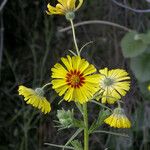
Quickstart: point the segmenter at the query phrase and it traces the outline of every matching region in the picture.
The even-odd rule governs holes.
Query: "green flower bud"
[[[61,127],[64,128],[68,128],[72,126],[73,124],[74,114],[73,109],[71,112],[70,110],[66,111],[63,109],[61,110],[57,110],[57,117],[59,121]]]

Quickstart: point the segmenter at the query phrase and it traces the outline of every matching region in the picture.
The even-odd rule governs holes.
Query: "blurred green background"
[[[74,48],[71,31],[59,32],[59,30],[69,25],[64,16],[48,16],[45,12],[48,1],[42,0],[35,0],[31,1],[23,0],[17,0],[13,1],[8,1],[4,7],[0,12],[0,29],[1,51],[2,53],[0,69],[0,150],[56,150],[59,148],[49,147],[44,144],[45,142],[59,144],[61,145],[66,143],[67,139],[74,133],[74,130],[66,130],[58,132],[53,120],[56,120],[56,111],[61,108],[70,109],[73,107],[73,103],[68,103],[64,102],[59,105],[57,103],[61,100],[54,91],[47,92],[47,96],[52,104],[52,112],[48,115],[41,114],[38,110],[26,105],[22,98],[18,96],[18,85],[22,84],[28,87],[38,87],[49,81],[51,73],[50,68],[63,56],[69,54],[68,50]],[[108,150],[150,150],[150,96],[146,95],[148,91],[142,93],[140,89],[141,85],[145,87],[149,83],[150,79],[140,85],[135,76],[134,66],[131,70],[130,64],[131,58],[124,58],[121,48],[121,40],[127,32],[121,29],[112,26],[97,24],[92,25],[86,25],[78,27],[76,29],[77,40],[80,47],[88,42],[93,41],[93,43],[87,46],[83,51],[82,55],[99,69],[104,67],[115,68],[123,68],[127,70],[132,77],[132,84],[130,92],[123,99],[124,103],[124,107],[132,123],[132,129],[112,129],[105,125],[100,128],[103,129],[127,134],[131,137],[127,138],[105,134],[95,134],[90,137],[90,150],[103,150],[108,148]],[[138,13],[119,7],[110,0],[85,0],[83,6],[76,14],[75,23],[87,20],[104,20],[117,23],[139,32],[147,32],[150,26],[150,13]],[[150,7],[150,3],[143,0],[123,0],[133,8],[145,9]],[[90,122],[97,116],[100,108],[90,103],[89,102]],[[56,0],[51,0],[51,3],[55,4]],[[146,62],[150,61],[149,56]],[[82,134],[78,137],[82,139]],[[133,65],[136,66],[136,61]]]

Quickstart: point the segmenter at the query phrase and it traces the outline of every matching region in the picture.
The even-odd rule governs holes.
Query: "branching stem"
[[[120,25],[119,24],[108,21],[102,20],[87,20],[89,21],[84,21],[74,24],[74,27],[82,26],[92,24],[97,24],[108,25],[122,29],[128,32],[131,32],[133,30],[131,29],[130,29],[124,26]],[[64,32],[69,30],[73,27],[69,26],[64,28],[60,30],[58,31],[60,32]]]

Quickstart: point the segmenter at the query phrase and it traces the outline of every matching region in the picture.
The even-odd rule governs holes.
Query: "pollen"
[[[80,71],[75,70],[71,70],[71,71],[67,73],[66,78],[66,80],[67,84],[74,88],[78,88],[82,86],[85,82],[85,78],[84,78],[82,73],[80,73]]]

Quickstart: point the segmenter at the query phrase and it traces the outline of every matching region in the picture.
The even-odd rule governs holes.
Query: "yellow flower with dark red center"
[[[19,85],[18,93],[19,91],[19,95],[23,95],[24,97],[24,101],[25,99],[26,103],[32,105],[32,106],[37,108],[41,110],[44,114],[45,112],[45,114],[50,112],[51,111],[51,107],[50,104],[47,99],[43,96],[44,94],[44,92],[42,88],[37,88],[34,90],[21,85],[20,87]]]
[[[127,118],[123,109],[121,108],[116,108],[115,110],[114,108],[113,114],[109,116],[109,117],[104,120],[104,122],[112,127],[119,128],[130,128],[131,127],[131,123],[128,118]]]
[[[67,101],[73,101],[78,102],[82,104],[90,100],[97,91],[98,91],[99,87],[99,79],[100,75],[98,74],[93,74],[96,72],[96,68],[91,64],[88,63],[85,59],[81,59],[81,57],[79,56],[72,56],[74,57],[67,56],[67,58],[61,58],[62,64],[59,63],[55,64],[54,68],[51,69],[52,73],[52,75],[51,77],[53,78],[52,82],[51,82],[53,86],[52,87],[59,95],[60,96],[64,95],[64,99]]]
[[[59,3],[54,7],[55,6],[51,6],[49,3],[47,6],[48,9],[47,14],[50,15],[56,14],[61,15],[66,15],[67,13],[74,12],[80,8],[83,2],[83,0],[58,0]]]
[[[100,90],[99,92],[102,97],[102,99],[101,97],[102,103],[106,103],[112,104],[116,101],[122,98],[121,97],[121,96],[125,96],[127,91],[130,89],[130,78],[128,74],[125,70],[121,69],[116,69],[108,70],[108,68],[103,68],[105,69],[99,70],[100,74]]]

